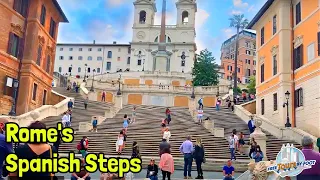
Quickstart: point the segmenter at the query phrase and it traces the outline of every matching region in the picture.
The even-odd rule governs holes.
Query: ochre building
[[[55,57],[56,42],[58,31],[58,26],[60,22],[68,22],[68,21],[56,0],[0,0],[0,20],[1,24],[0,29],[0,114],[7,114],[10,112],[19,115],[39,107],[44,104],[48,104],[51,94],[53,75],[53,69]],[[12,105],[15,100],[16,104],[16,110]]]
[[[284,126],[287,118],[287,108],[282,106],[287,100],[285,94],[287,91],[291,94],[288,96],[289,106],[289,121],[293,127],[299,128],[319,137],[320,133],[320,57],[320,48],[320,14],[319,10],[320,4],[320,0],[268,0],[262,8],[250,23],[249,28],[256,30],[257,34],[256,40],[257,48],[257,86],[257,114],[266,118],[279,125]]]

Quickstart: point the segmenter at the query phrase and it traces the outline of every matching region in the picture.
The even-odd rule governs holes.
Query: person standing
[[[12,143],[8,143],[6,142],[5,131],[5,124],[8,123],[7,119],[1,118],[0,119],[0,153],[0,180],[3,180],[3,174],[2,169],[3,171],[3,165],[5,160],[7,156],[8,155],[13,152],[13,150]]]
[[[74,104],[72,101],[72,99],[70,99],[67,105],[68,106],[68,110],[72,109]]]
[[[186,140],[181,145],[179,149],[180,151],[184,156],[184,179],[192,179],[191,174],[192,163],[193,159],[192,154],[194,150],[193,145],[191,141],[191,136],[188,136]]]
[[[88,102],[88,97],[86,97],[84,101],[84,105],[86,111],[87,110]]]
[[[141,158],[140,153],[139,146],[137,142],[135,141],[134,140],[132,147],[132,154],[131,158]]]
[[[245,145],[244,136],[243,132],[240,132],[239,139],[239,152],[240,154],[244,154],[243,149],[243,145]]]
[[[123,135],[123,131],[120,131],[120,134],[118,135],[117,144],[116,142],[118,155],[120,155],[122,152],[123,144],[123,140],[124,136]]]
[[[205,163],[205,152],[204,147],[200,138],[197,138],[197,139],[195,147],[194,156],[196,163],[198,176],[194,179],[203,179],[202,163]]]
[[[203,123],[202,122],[203,116],[203,110],[204,109],[200,108],[198,110],[198,116],[197,114],[199,124]]]
[[[252,115],[251,114],[250,119],[248,122],[248,127],[251,135],[254,131],[255,129],[256,128],[254,123],[255,123]]]
[[[70,119],[69,120],[69,116],[67,112],[64,112],[64,114],[62,118],[62,123],[64,127],[68,127]]]
[[[169,148],[165,148],[164,150],[164,154],[162,154],[160,159],[159,166],[162,172],[163,180],[167,179],[166,178],[167,176],[168,180],[172,179],[171,178],[171,174],[173,174],[174,170],[174,161]]]
[[[228,164],[223,167],[223,173],[224,179],[222,180],[233,180],[234,178],[233,179],[234,174],[234,170],[235,170],[233,166],[232,167],[232,163],[231,160],[228,160],[227,163]]]
[[[164,132],[163,135],[163,139],[166,139],[166,143],[167,141],[169,144],[169,140],[171,136],[171,134],[168,127],[166,127]]]
[[[147,168],[147,173],[146,178],[149,178],[151,180],[158,180],[158,167],[155,163],[155,161],[156,160],[152,159],[151,158],[150,163]]]
[[[104,90],[102,93],[101,101],[105,102],[106,92]]]
[[[69,122],[68,127],[71,127],[72,117],[72,110],[70,110],[72,109],[68,110],[67,116],[68,114]]]
[[[136,106],[133,107],[132,116],[133,122],[131,123],[135,123],[136,119]]]
[[[259,145],[257,145],[255,150],[252,154],[252,158],[254,159],[256,163],[262,161],[263,157],[264,159],[263,151],[262,153],[261,149]]]
[[[162,141],[159,146],[159,156],[162,157],[160,156],[164,153],[164,149],[168,148],[169,150],[171,148],[170,144],[165,140],[167,139],[162,139]]]
[[[167,108],[165,113],[166,113],[167,124],[169,125],[171,120],[171,112],[169,108]]]
[[[230,159],[232,160],[236,160],[235,152],[236,142],[235,137],[234,139],[234,135],[233,133],[229,139],[229,147],[231,156]]]
[[[219,111],[220,109],[220,102],[221,104],[220,100],[217,100],[216,103],[216,110]]]
[[[302,147],[302,150],[301,150],[305,157],[306,162],[307,161],[310,160],[314,160],[316,161],[312,168],[303,170],[302,173],[297,176],[297,180],[304,180],[319,179],[320,175],[320,153],[317,152],[313,150],[314,147],[313,140],[312,138],[308,136],[304,136],[302,139],[301,143]]]

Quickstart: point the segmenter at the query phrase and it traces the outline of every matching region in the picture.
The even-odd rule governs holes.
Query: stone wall
[[[50,93],[49,98],[48,105],[54,105],[59,103],[66,99],[66,97],[59,95],[61,94],[54,93]]]
[[[242,107],[248,111],[252,114],[256,114],[256,101],[252,101],[250,102],[245,104],[244,103]]]

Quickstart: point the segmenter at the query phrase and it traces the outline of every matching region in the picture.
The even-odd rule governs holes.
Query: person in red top
[[[104,90],[102,93],[102,97],[101,101],[105,102],[105,100],[106,92]]]

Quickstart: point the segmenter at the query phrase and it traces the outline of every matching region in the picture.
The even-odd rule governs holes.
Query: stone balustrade
[[[36,109],[21,115],[17,116],[0,116],[0,118],[4,118],[9,120],[8,121],[17,123],[19,126],[24,127],[28,126],[31,122],[36,120],[39,121],[51,116],[58,116],[67,111],[68,109],[67,105],[70,99],[73,101],[74,101],[74,99],[62,95],[54,91],[50,92],[53,93],[58,96],[64,97],[64,100],[54,105],[44,105]]]

